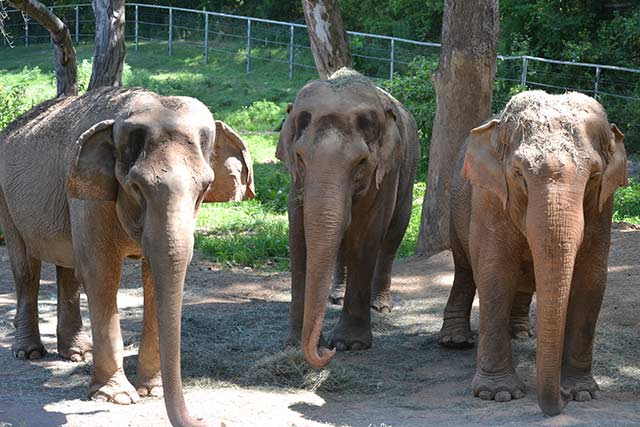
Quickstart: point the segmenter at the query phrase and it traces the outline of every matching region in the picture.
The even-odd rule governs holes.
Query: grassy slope
[[[241,132],[248,143],[254,162],[257,198],[249,202],[213,204],[204,205],[199,215],[196,247],[214,260],[228,264],[281,269],[288,269],[288,226],[286,212],[289,174],[274,157],[277,134],[273,132],[284,116],[286,103],[293,101],[298,89],[316,75],[307,71],[296,71],[294,81],[288,80],[288,67],[277,64],[254,61],[252,72],[247,75],[242,57],[210,53],[210,65],[203,65],[201,50],[180,45],[174,48],[174,57],[167,57],[165,44],[142,44],[137,54],[129,45],[124,80],[125,85],[146,87],[163,94],[177,94],[197,97],[210,107],[216,117],[224,120]],[[2,51],[0,63],[0,88],[21,87],[21,106],[23,110],[55,95],[55,86],[52,63],[52,53],[49,45],[37,45],[27,48],[20,47]],[[408,256],[413,254],[419,226],[420,208],[425,184],[417,184],[412,220],[398,256]],[[78,49],[80,89],[86,88],[91,70],[92,45],[80,45]]]

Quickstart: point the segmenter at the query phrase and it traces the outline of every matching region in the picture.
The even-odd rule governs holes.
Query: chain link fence
[[[126,39],[133,44],[135,50],[142,49],[141,40],[166,43],[168,55],[178,54],[181,49],[188,46],[202,49],[203,62],[208,63],[210,53],[223,53],[241,57],[246,64],[246,72],[250,73],[257,60],[288,65],[289,79],[297,72],[307,72],[311,78],[316,72],[305,24],[284,22],[205,11],[163,6],[131,3],[126,5]],[[527,56],[499,56],[494,106],[494,110],[499,110],[515,91],[538,88],[557,93],[572,89],[596,97],[606,108],[612,121],[616,122],[625,133],[632,152],[640,152],[640,69],[561,61]],[[417,57],[429,58],[429,63],[437,66],[440,44],[357,32],[348,32],[350,40],[355,68],[372,78],[391,79],[406,72],[410,62]],[[54,6],[54,11],[68,26],[76,43],[94,40],[95,18],[90,4]],[[3,26],[14,44],[50,43],[49,33],[35,21],[15,10],[9,10]],[[0,45],[8,46],[9,42],[4,39]]]

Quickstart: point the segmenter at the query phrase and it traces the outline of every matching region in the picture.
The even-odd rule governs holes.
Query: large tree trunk
[[[9,0],[8,3],[15,8],[20,10],[38,21],[50,34],[54,44],[54,51],[57,86],[57,96],[69,96],[78,94],[76,53],[68,27],[51,11],[41,3],[35,0]]]
[[[426,194],[424,199],[417,253],[428,256],[450,247],[449,236],[449,195],[452,170],[458,151],[472,129],[488,118],[491,112],[492,95],[496,70],[496,60],[499,30],[499,15],[498,0],[446,0],[443,18],[442,47],[439,66],[432,78],[436,94],[437,105],[429,154],[429,165]]]
[[[96,31],[94,52],[92,73],[88,88],[90,90],[104,86],[122,86],[122,75],[126,51],[125,42],[125,0],[93,0],[92,4],[96,18]]]
[[[352,67],[352,59],[349,41],[340,12],[338,0],[302,0],[303,8],[312,50],[317,69],[321,79],[325,79],[334,72],[343,67]]]

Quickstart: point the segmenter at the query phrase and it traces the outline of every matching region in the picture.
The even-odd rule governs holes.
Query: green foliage
[[[431,81],[431,75],[437,66],[437,60],[419,57],[410,63],[408,71],[405,75],[395,75],[393,81],[384,80],[377,82],[388,91],[404,105],[412,114],[416,121],[418,128],[421,150],[421,156],[417,176],[417,182],[423,182],[426,178],[428,160],[429,146],[436,106],[435,93]]]
[[[226,121],[232,127],[249,131],[272,131],[278,128],[286,114],[286,105],[278,105],[273,102],[264,100],[254,102],[250,105],[232,113],[227,116]]]
[[[426,188],[426,183],[423,181],[414,183],[411,218],[404,237],[397,254],[398,258],[403,258],[415,255],[421,219],[422,205]]]
[[[640,181],[636,178],[629,179],[629,186],[618,189],[614,198],[614,205],[613,220],[619,222],[626,222],[634,224],[640,224]]]
[[[0,82],[0,130],[5,128],[8,124],[21,114],[29,109],[30,105],[25,102],[26,98],[25,95],[26,91],[24,85],[9,86],[5,85],[1,79]]]

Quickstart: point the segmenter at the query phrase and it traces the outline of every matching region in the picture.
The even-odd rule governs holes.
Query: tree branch
[[[52,38],[54,45],[54,53],[58,96],[69,96],[78,94],[77,71],[77,66],[76,53],[68,27],[51,11],[41,3],[35,0],[7,0],[8,4],[37,20],[44,28],[48,30]]]

